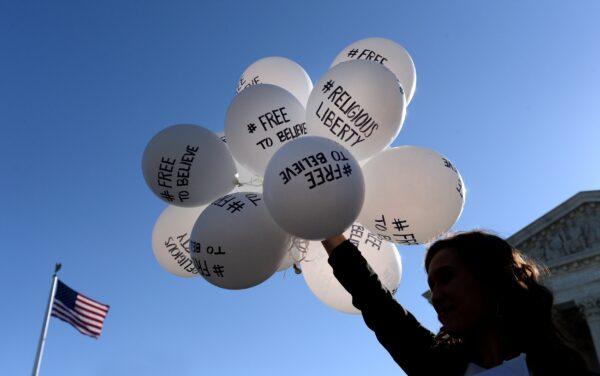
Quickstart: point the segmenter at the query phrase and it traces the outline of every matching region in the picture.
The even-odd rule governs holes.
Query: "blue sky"
[[[243,291],[220,290],[200,279],[184,280],[167,274],[155,263],[150,244],[152,225],[165,206],[145,187],[139,163],[147,141],[165,126],[188,121],[221,131],[227,107],[234,94],[238,77],[249,64],[264,56],[281,55],[300,63],[316,83],[339,51],[355,40],[373,36],[387,37],[405,46],[416,62],[418,85],[403,128],[395,143],[430,147],[451,159],[461,172],[468,191],[466,207],[455,229],[487,228],[507,237],[577,192],[600,188],[600,94],[600,3],[593,1],[531,1],[483,2],[479,1],[431,2],[384,1],[374,4],[352,0],[341,2],[183,2],[134,1],[74,2],[13,1],[0,4],[0,158],[1,192],[5,202],[0,213],[0,234],[3,242],[0,281],[4,302],[0,322],[0,375],[23,375],[31,371],[54,263],[63,262],[62,280],[74,288],[112,306],[102,338],[94,341],[54,318],[51,323],[41,375],[191,375],[216,373],[226,375],[402,374],[358,316],[348,316],[329,309],[313,297],[300,276],[279,273],[258,287]],[[400,248],[405,270],[397,298],[433,331],[439,328],[434,313],[420,294],[426,289],[422,247]]]

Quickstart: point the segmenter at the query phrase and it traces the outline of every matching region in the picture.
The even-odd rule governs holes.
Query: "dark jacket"
[[[360,310],[367,326],[374,331],[378,340],[408,375],[464,375],[471,357],[462,345],[444,345],[437,342],[433,333],[420,325],[413,315],[402,307],[381,283],[360,252],[351,242],[345,241],[333,250],[329,260],[335,276],[342,285],[352,296],[353,305]],[[562,348],[557,356],[547,349],[537,354],[526,354],[527,364],[532,375],[575,375],[586,374],[584,362],[578,354]]]

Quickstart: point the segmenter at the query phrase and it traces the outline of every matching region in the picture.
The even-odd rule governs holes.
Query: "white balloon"
[[[345,313],[360,314],[359,310],[352,305],[352,297],[344,288],[335,277],[332,269],[328,262],[328,255],[320,242],[310,242],[305,260],[301,262],[302,273],[309,288],[317,298],[330,307]],[[395,246],[391,243],[379,239],[376,235],[371,233],[364,227],[358,223],[354,223],[344,234],[359,250],[370,266],[377,275],[383,286],[394,294],[399,286],[402,272],[401,260]]]
[[[416,71],[414,63],[409,53],[400,45],[390,40],[382,38],[367,38],[354,42],[338,54],[331,66],[332,67],[344,61],[357,60],[364,60],[376,62],[385,66],[394,73],[405,95],[407,106],[412,99],[416,88]]]
[[[227,148],[213,132],[197,125],[181,124],[167,127],[153,137],[144,150],[142,161],[142,169],[145,180],[150,189],[160,198],[169,204],[184,207],[192,207],[206,204],[228,192],[235,186],[235,165],[232,157]]]
[[[306,112],[306,121],[309,134],[328,138],[340,143],[350,151],[357,160],[368,159],[390,145],[399,133],[404,120],[405,108],[404,97],[400,91],[393,73],[380,64],[366,61],[347,61],[339,64],[329,70],[319,81],[309,97]]]
[[[240,192],[224,196],[208,206],[200,216],[193,227],[190,245],[190,254],[199,273],[211,284],[228,289],[244,289],[258,285],[275,273],[285,253],[290,247],[291,237],[280,228],[271,218],[259,193],[249,192]]]
[[[235,92],[238,93],[250,86],[257,84],[272,84],[283,88],[291,93],[305,106],[313,86],[311,79],[304,69],[297,63],[289,59],[282,57],[265,57],[253,63],[242,73]]]
[[[450,229],[460,216],[465,200],[465,188],[459,172],[449,160],[432,150],[414,146],[403,146],[386,150],[368,162],[363,168],[366,184],[366,193],[365,202],[358,221],[382,238],[395,243],[411,245],[427,243]]]
[[[302,104],[289,92],[277,86],[266,84],[252,85],[238,94],[231,103],[227,112],[225,126],[225,133],[228,145],[235,159],[240,163],[258,175],[263,175],[267,164],[274,153],[285,143],[306,134],[305,117],[305,110]]]
[[[241,192],[245,191],[254,192],[258,192],[262,194],[262,187],[263,177],[256,174],[245,167],[238,162],[234,160],[237,171],[236,177],[238,181],[238,183],[230,193],[235,192]],[[227,141],[224,132],[216,132],[217,136],[227,145]]]
[[[364,182],[362,172],[358,163],[344,147],[334,141],[320,137],[306,136],[285,145],[274,155],[268,165],[263,186],[265,202],[274,220],[285,230],[293,235],[304,239],[315,240],[324,239],[342,232],[352,224],[361,210],[364,196]]]
[[[154,255],[160,265],[169,272],[175,275],[183,277],[190,277],[197,276],[198,273],[193,264],[189,251],[189,242],[192,229],[195,222],[206,206],[191,208],[181,208],[173,206],[168,206],[161,214],[157,220],[153,229],[152,238],[152,247]]]
[[[368,162],[369,161],[376,156],[381,153],[381,152],[380,152],[371,157],[370,158],[359,161],[361,168],[365,166]],[[388,150],[392,147],[391,146],[387,146],[382,152],[386,150]]]

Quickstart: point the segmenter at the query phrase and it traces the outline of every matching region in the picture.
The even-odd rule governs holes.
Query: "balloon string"
[[[296,263],[299,263],[305,260],[306,258],[309,242],[308,240],[303,239],[295,237],[292,240],[293,245],[299,252],[299,256],[298,258],[294,257],[296,255],[292,254],[292,257]]]
[[[286,251],[287,252],[291,252],[292,250],[296,245],[295,239],[296,239],[295,237],[291,237],[288,248]]]
[[[237,177],[236,179],[238,188],[239,187],[246,185],[254,187],[261,187],[263,184],[263,178],[259,176],[253,176],[250,180],[246,181],[240,181]]]
[[[307,240],[295,237],[291,238],[288,248],[285,253],[289,253],[293,261],[292,265],[293,271],[294,269],[295,274],[301,274],[302,272],[300,267],[300,263],[306,259],[306,255],[309,241]],[[299,256],[294,252],[292,252],[295,247],[298,250]],[[287,272],[287,268],[284,272],[283,278],[285,278]]]
[[[299,252],[299,257],[294,257],[297,255],[292,254],[292,259],[294,260],[293,267],[294,271],[297,275],[302,273],[300,266],[299,266],[301,262],[306,260],[306,256],[309,242],[307,240],[298,238],[294,238],[293,241],[294,246]]]

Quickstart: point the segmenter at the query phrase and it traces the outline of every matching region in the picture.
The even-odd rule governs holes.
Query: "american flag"
[[[105,318],[109,310],[109,306],[98,302],[79,293],[72,289],[58,279],[51,315],[60,319],[70,324],[83,334],[96,338],[100,336]]]

